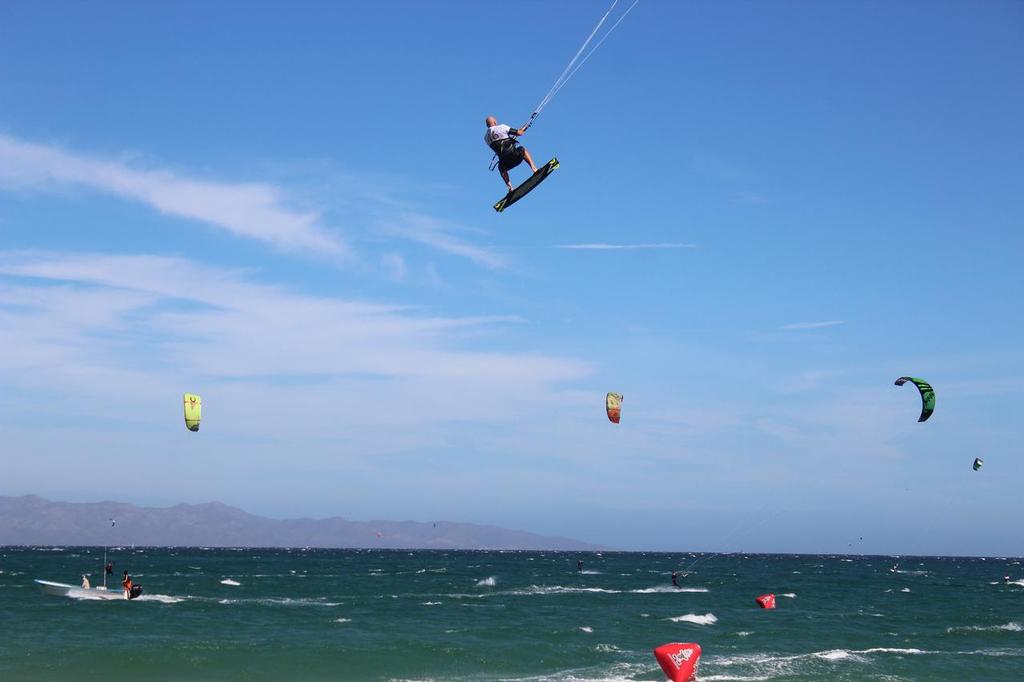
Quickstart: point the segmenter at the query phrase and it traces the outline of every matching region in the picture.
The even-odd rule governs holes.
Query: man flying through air
[[[520,146],[516,138],[525,134],[525,128],[513,129],[509,125],[499,124],[493,116],[488,116],[485,121],[487,128],[484,138],[485,142],[498,157],[498,169],[510,193],[514,188],[510,181],[508,171],[517,166],[525,160],[535,174],[538,170],[526,148]]]

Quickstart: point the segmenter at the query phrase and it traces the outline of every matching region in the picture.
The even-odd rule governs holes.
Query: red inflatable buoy
[[[670,643],[657,647],[654,651],[655,657],[664,672],[672,682],[685,682],[695,677],[701,653],[701,645],[694,643]]]
[[[776,604],[775,603],[775,595],[771,593],[760,596],[756,598],[756,601],[759,606],[764,609],[774,609]]]

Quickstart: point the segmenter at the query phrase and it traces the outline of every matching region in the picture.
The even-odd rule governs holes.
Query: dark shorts
[[[500,172],[506,172],[520,165],[524,160],[525,149],[518,145],[509,145],[503,152],[499,154],[499,161],[498,168]]]

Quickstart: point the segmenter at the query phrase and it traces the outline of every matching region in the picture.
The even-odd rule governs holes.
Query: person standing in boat
[[[91,585],[89,580],[88,579],[87,575],[83,574],[82,577],[82,588],[85,589],[91,589]]]
[[[122,584],[124,590],[126,598],[130,599],[131,597],[132,586],[133,586],[132,580],[128,572],[124,571],[123,575]]]

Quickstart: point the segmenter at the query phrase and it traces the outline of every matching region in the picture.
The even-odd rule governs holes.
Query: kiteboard
[[[557,158],[553,158],[546,164],[538,169],[533,175],[511,191],[494,205],[494,209],[499,213],[518,201],[540,184],[546,177],[559,167],[559,163]]]

